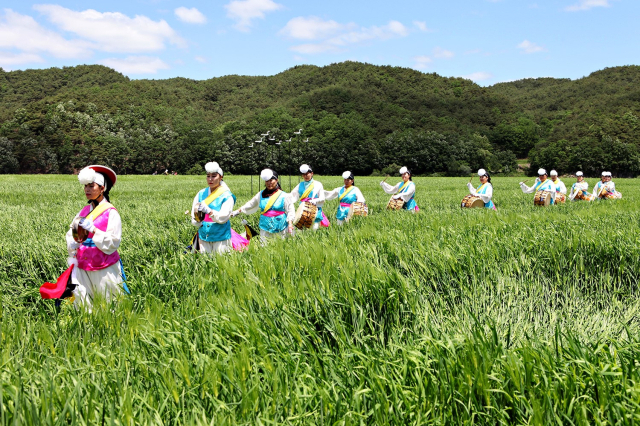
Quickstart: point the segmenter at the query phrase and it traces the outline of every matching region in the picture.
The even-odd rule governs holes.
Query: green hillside
[[[579,80],[536,79],[505,83],[485,88],[462,78],[448,78],[404,68],[345,62],[324,67],[298,66],[271,77],[228,76],[201,81],[178,78],[163,80],[131,80],[104,66],[84,66],[8,72],[0,71],[0,173],[68,173],[89,163],[106,163],[121,173],[150,173],[168,168],[184,173],[214,158],[232,173],[251,173],[266,165],[287,172],[300,162],[311,162],[320,173],[338,174],[348,168],[361,175],[395,164],[405,164],[418,174],[464,175],[481,166],[493,172],[513,172],[516,167],[516,158],[530,157],[532,170],[540,165],[570,173],[580,168],[591,174],[606,168],[623,175],[639,174],[637,141],[640,67],[622,67],[603,70]],[[293,139],[280,145],[250,144],[268,130],[275,141]],[[301,138],[292,134],[303,127]]]

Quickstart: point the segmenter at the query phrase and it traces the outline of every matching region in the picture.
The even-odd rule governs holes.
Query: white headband
[[[541,168],[541,169],[538,170],[538,174],[539,176],[541,175],[545,175],[547,174],[546,170]]]
[[[408,171],[407,167],[403,167],[399,170],[399,174],[402,175],[408,172]]]
[[[223,176],[223,172],[218,163],[216,162],[207,162],[205,166],[205,171],[208,173],[217,173],[222,176]]]
[[[477,173],[479,177],[481,177],[487,174],[486,170],[481,168],[482,169],[479,169]]]
[[[353,179],[352,173],[349,171],[345,171],[342,175],[343,179]]]
[[[261,179],[266,182],[275,177],[274,174],[274,172],[270,169],[265,169],[261,171],[260,177]]]
[[[86,167],[79,172],[78,177],[79,182],[83,185],[89,184],[94,182],[101,186],[105,186],[105,180],[104,175],[95,171],[96,170]]]
[[[551,170],[550,175],[553,176],[558,176],[558,174],[556,170]]]
[[[576,177],[581,176],[583,176],[583,172],[582,171],[578,171],[577,173],[576,171]]]
[[[300,166],[300,173],[305,174],[308,172],[312,172],[312,170],[310,166],[306,164],[304,164]]]

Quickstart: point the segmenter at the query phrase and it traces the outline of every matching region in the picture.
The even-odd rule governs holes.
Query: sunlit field
[[[123,219],[122,257],[132,295],[113,306],[98,306],[93,313],[77,312],[67,304],[57,313],[52,300],[41,300],[37,289],[45,281],[53,281],[66,267],[65,233],[72,218],[87,201],[75,176],[0,176],[0,424],[426,424],[640,424],[640,221],[638,180],[614,180],[623,200],[573,203],[546,208],[533,207],[533,195],[520,192],[517,178],[493,178],[496,211],[460,209],[460,201],[467,193],[465,178],[415,178],[419,214],[384,210],[389,198],[379,186],[380,177],[355,178],[368,202],[370,215],[335,227],[336,200],[324,204],[332,227],[261,246],[252,243],[246,252],[213,257],[183,253],[195,230],[185,214],[198,190],[206,186],[205,176],[121,176],[110,197]],[[248,176],[228,176],[225,180],[242,206],[253,194]],[[341,185],[341,177],[316,176],[328,190]],[[232,220],[233,229],[242,233],[241,216]],[[281,176],[282,189],[289,190],[289,177]],[[246,218],[257,229],[258,214]],[[258,178],[253,176],[253,193],[257,192]]]

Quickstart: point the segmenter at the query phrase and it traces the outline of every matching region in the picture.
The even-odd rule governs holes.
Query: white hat
[[[607,177],[611,177],[612,175],[610,171],[607,171],[606,174]]]
[[[542,168],[538,170],[538,174],[539,176],[542,175],[546,175],[547,173],[545,169]]]
[[[479,169],[477,173],[479,175],[477,176],[483,177],[481,176],[487,175],[487,174],[486,170],[481,168],[482,169]]]
[[[308,172],[313,172],[313,171],[309,165],[305,164],[304,164],[300,166],[300,173],[305,174]]]
[[[399,170],[399,174],[402,175],[408,172],[409,172],[409,171],[407,167],[403,167]]]
[[[351,171],[346,171],[342,174],[342,178],[345,179],[353,179],[353,175],[352,175]]]
[[[270,169],[265,169],[261,171],[260,176],[261,179],[266,182],[275,177],[275,173]]]
[[[581,176],[583,176],[583,172],[581,171],[576,172],[576,177]]]
[[[218,163],[216,162],[209,162],[205,164],[205,169],[207,173],[217,173],[222,176],[223,176],[223,172]]]
[[[604,170],[601,174],[601,176],[607,176],[607,172],[605,171]]]
[[[558,174],[556,170],[551,170],[550,172],[550,176],[558,176]]]
[[[95,171],[94,168],[86,167],[80,171],[78,175],[78,179],[81,184],[84,185],[90,184],[94,182],[101,186],[105,186],[105,180],[104,175]]]

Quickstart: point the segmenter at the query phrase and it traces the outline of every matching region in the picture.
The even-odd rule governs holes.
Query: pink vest
[[[93,233],[89,233],[86,241],[78,248],[76,257],[78,261],[78,267],[83,270],[92,271],[101,270],[116,263],[121,259],[117,251],[109,255],[105,254],[92,243]],[[101,214],[94,222],[94,226],[101,231],[106,231],[108,223],[109,215],[111,208]],[[81,216],[86,216],[90,213],[91,205],[86,205],[79,214]]]

